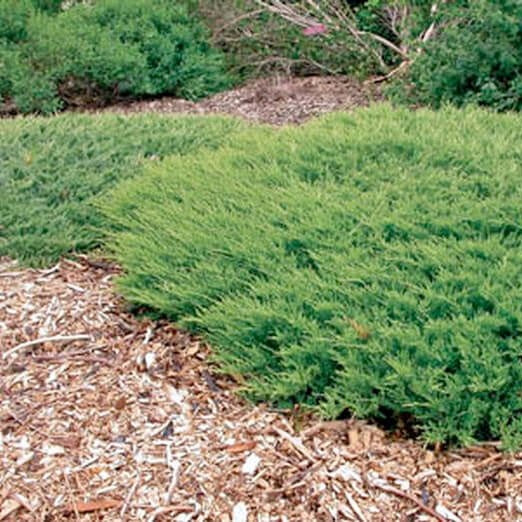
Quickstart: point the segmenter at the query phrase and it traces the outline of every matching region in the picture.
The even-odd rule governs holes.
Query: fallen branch
[[[386,81],[403,70],[407,68],[412,63],[409,61],[403,61],[400,65],[385,75],[377,77],[378,78],[373,78],[364,82],[366,84],[370,83],[374,84],[381,83]]]
[[[235,25],[239,22],[246,19],[254,18],[258,16],[264,12],[264,9],[256,9],[258,10],[251,11],[236,17],[232,20],[223,25],[215,30],[214,32],[218,35],[222,33],[230,27]]]
[[[428,506],[427,506],[420,500],[414,496],[404,492],[398,489],[391,486],[380,484],[377,482],[372,482],[371,485],[381,490],[402,498],[407,499],[416,504],[418,508],[422,510],[426,513],[440,522],[447,522],[447,520],[434,510]]]
[[[110,361],[102,357],[93,356],[76,354],[66,354],[49,355],[39,356],[35,356],[31,359],[37,362],[53,362],[66,360],[70,360],[74,362],[97,363],[106,365],[110,367],[114,367],[114,364]]]
[[[303,444],[298,438],[294,437],[287,433],[283,430],[273,425],[272,431],[276,432],[279,436],[286,440],[300,453],[309,460],[313,462],[317,462],[317,458],[313,455],[311,453]]]
[[[84,334],[77,334],[79,335],[64,336],[60,336],[44,337],[34,340],[25,342],[18,345],[5,352],[2,356],[4,360],[11,355],[21,350],[22,350],[45,343],[67,343],[79,341],[87,341],[91,340],[91,336]]]
[[[24,274],[24,272],[23,271],[19,271],[17,272],[4,272],[0,273],[0,278],[12,278],[17,277]]]
[[[353,498],[347,491],[345,495],[350,507],[357,517],[360,522],[367,522],[367,521],[361,509],[354,499]]]
[[[120,512],[120,517],[122,517],[123,518],[132,498],[133,497],[138,486],[141,478],[141,473],[142,472],[138,471],[134,482],[130,488],[126,497],[122,505]]]

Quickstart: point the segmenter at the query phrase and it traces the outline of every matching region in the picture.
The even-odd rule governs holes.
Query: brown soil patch
[[[65,260],[48,271],[20,270],[6,261],[0,263],[0,521],[41,520],[64,520],[285,521],[323,521],[346,520],[371,521],[508,521],[522,518],[522,454],[506,456],[490,445],[457,452],[431,452],[412,441],[390,440],[379,429],[354,421],[323,423],[295,412],[284,414],[245,404],[232,393],[233,383],[215,376],[206,361],[208,347],[169,324],[138,319],[128,314],[112,290],[117,267],[84,259],[79,262]]]
[[[242,117],[251,121],[278,125],[288,123],[300,123],[312,117],[336,110],[351,109],[362,106],[366,106],[373,101],[380,101],[382,97],[376,88],[364,85],[352,78],[327,76],[299,78],[293,77],[275,77],[253,80],[238,88],[215,95],[196,103],[178,99],[166,97],[157,100],[126,103],[109,107],[103,110],[128,113],[141,112],[150,112],[170,114],[175,113],[193,113],[197,114],[224,113]]]

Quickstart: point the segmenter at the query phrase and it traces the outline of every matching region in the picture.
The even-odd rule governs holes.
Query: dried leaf
[[[370,338],[371,334],[369,330],[354,320],[350,319],[348,321],[349,323],[355,331],[360,340],[367,340]]]
[[[117,410],[123,410],[125,407],[127,403],[126,399],[123,395],[116,400],[114,404],[114,408]]]
[[[80,445],[82,440],[80,436],[69,435],[71,436],[56,436],[52,438],[53,443],[68,449],[77,449]]]

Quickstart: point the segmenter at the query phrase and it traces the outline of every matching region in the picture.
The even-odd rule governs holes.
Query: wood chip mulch
[[[158,99],[116,104],[102,110],[120,113],[156,113],[171,114],[182,113],[203,114],[220,113],[238,116],[251,121],[276,125],[301,123],[315,116],[337,110],[347,110],[369,105],[370,102],[383,100],[377,86],[365,85],[353,78],[342,76],[325,76],[299,77],[276,76],[251,80],[242,86],[196,102],[167,97]]]
[[[113,291],[113,280],[119,271],[114,266],[85,259],[64,260],[50,270],[21,270],[6,260],[0,262],[0,521],[128,520],[218,521],[222,522],[271,521],[522,521],[522,455],[503,455],[491,444],[450,452],[432,452],[413,441],[389,439],[380,429],[355,421],[320,422],[312,418],[248,405],[233,394],[233,383],[215,375],[206,360],[209,350],[203,343],[164,323],[131,317]]]

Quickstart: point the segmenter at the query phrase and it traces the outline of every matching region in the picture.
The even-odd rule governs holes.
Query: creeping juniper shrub
[[[251,399],[268,401],[283,407],[297,402],[318,410],[329,419],[348,413],[393,424],[403,420],[427,441],[463,444],[500,437],[509,448],[522,445],[522,283],[521,166],[518,145],[522,140],[521,117],[470,110],[419,111],[393,110],[383,105],[351,115],[335,114],[298,128],[284,129],[272,137],[252,131],[212,153],[170,159],[151,167],[146,174],[121,185],[105,203],[104,211],[115,229],[108,241],[125,272],[118,286],[129,301],[152,308],[210,340],[223,372],[244,376],[245,392]]]
[[[99,214],[92,204],[93,200],[119,181],[138,174],[144,164],[170,154],[188,154],[203,148],[218,147],[246,126],[233,118],[213,117],[144,115],[120,116],[110,114],[96,115],[67,115],[51,118],[33,117],[0,120],[0,257],[6,255],[33,266],[44,266],[57,261],[64,254],[93,248],[99,244],[101,235],[99,229],[102,225]]]
[[[456,105],[475,104],[490,107],[497,110],[522,110],[522,3],[518,0],[504,0],[499,2],[490,0],[477,0],[459,8],[452,19],[446,21],[444,30],[438,35],[427,43],[424,50],[414,62],[408,75],[403,83],[395,85],[392,90],[398,99],[408,99],[416,103],[432,105],[438,107],[445,103],[452,103]]]

